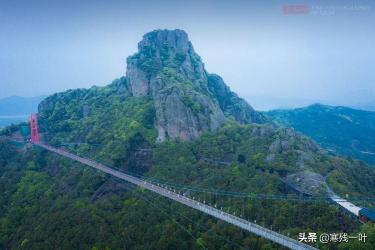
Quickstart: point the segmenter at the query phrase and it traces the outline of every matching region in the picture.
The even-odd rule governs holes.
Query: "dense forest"
[[[108,249],[238,249],[242,248],[257,249],[272,249],[278,247],[265,240],[195,211],[105,175],[89,168],[59,157],[35,147],[26,150],[17,148],[2,141],[1,146],[1,214],[1,248],[49,249],[53,248]],[[208,133],[198,140],[193,142],[170,141],[152,146],[152,168],[141,173],[133,173],[144,177],[192,188],[210,189],[245,192],[251,194],[288,194],[294,197],[295,193],[286,188],[280,177],[291,171],[283,161],[294,156],[291,150],[280,153],[275,164],[265,164],[263,156],[270,136],[249,138],[245,136],[255,131],[260,131],[262,127],[246,126],[235,127],[231,126],[214,133]],[[357,249],[358,245],[372,249],[375,229],[371,224],[361,226],[358,222],[325,200],[314,200],[307,202],[288,200],[260,199],[255,196],[244,198],[216,195],[192,190],[192,195],[222,207],[227,211],[240,213],[250,220],[288,235],[297,237],[298,233],[307,231],[326,232],[367,232],[370,240],[366,243],[352,241],[353,249]],[[347,162],[341,159],[323,156],[313,162],[322,164],[315,169],[323,174],[331,168],[341,166],[340,171],[336,170],[328,182],[332,186],[353,196],[366,193],[373,195],[372,182],[361,181],[367,170],[357,162],[349,165],[340,165]],[[93,150],[89,150],[87,145],[70,145],[65,148],[82,154],[94,156],[101,149],[96,145]],[[137,170],[138,166],[117,159],[115,154],[113,159],[103,151],[102,157],[107,155],[107,162],[116,162],[121,169],[127,172]],[[142,137],[138,134],[130,139],[129,146],[143,145]],[[339,245],[321,246],[333,249],[349,249],[346,242]],[[268,133],[279,137],[278,133],[270,129]],[[342,182],[355,185],[342,185]],[[340,172],[340,179],[335,175]]]

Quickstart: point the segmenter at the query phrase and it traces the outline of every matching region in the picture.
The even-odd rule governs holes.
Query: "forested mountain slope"
[[[375,164],[375,112],[359,110],[343,107],[335,107],[317,104],[303,108],[287,110],[277,110],[266,112],[267,116],[275,122],[282,126],[288,127],[292,127],[306,135],[312,138],[317,142],[328,149],[343,155],[346,155],[363,160],[373,165]]]

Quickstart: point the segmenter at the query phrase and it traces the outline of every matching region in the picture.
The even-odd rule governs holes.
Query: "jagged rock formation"
[[[196,138],[204,131],[217,129],[230,117],[241,123],[266,123],[265,117],[252,109],[250,105],[233,93],[220,77],[208,74],[200,58],[195,52],[185,32],[181,30],[157,30],[146,34],[138,45],[139,52],[127,59],[127,70],[126,77],[132,96],[151,96],[154,100],[156,112],[156,119],[155,123],[158,133],[158,141],[162,141],[168,138],[179,138],[185,140]]]
[[[181,30],[157,30],[146,34],[138,45],[138,52],[127,58],[127,65],[126,76],[115,80],[109,85],[105,87],[94,87],[88,90],[84,89],[71,90],[53,95],[42,102],[39,106],[39,115],[41,119],[41,126],[47,130],[59,130],[67,132],[72,123],[57,128],[52,125],[53,121],[70,118],[79,124],[84,119],[90,120],[91,128],[97,124],[93,121],[100,116],[92,114],[105,111],[104,102],[95,109],[91,105],[96,104],[95,95],[101,95],[109,106],[113,105],[117,107],[117,102],[128,102],[137,112],[142,113],[145,104],[149,114],[144,114],[148,124],[150,120],[157,132],[156,141],[160,142],[170,138],[178,138],[182,140],[188,140],[197,138],[205,131],[215,130],[230,120],[243,124],[254,123],[264,123],[268,122],[263,114],[254,110],[248,103],[234,94],[219,76],[207,73],[200,57],[195,53],[194,49],[185,32]],[[144,125],[139,114],[135,120],[140,119],[139,127],[135,122],[132,126],[138,128]],[[111,119],[120,123],[118,114],[112,114]],[[143,104],[136,109],[134,105],[139,105],[139,100],[143,100]],[[65,108],[56,113],[56,111],[62,104]],[[78,105],[79,101],[84,100],[84,106]],[[98,135],[94,135],[92,141],[97,141]],[[128,117],[131,124],[132,116],[129,112]],[[151,108],[145,103],[152,103],[153,107]],[[82,140],[83,138],[76,136],[75,140]],[[119,130],[119,133],[124,133],[124,130]],[[122,125],[115,125],[117,129]],[[78,104],[75,106],[72,99]],[[149,139],[153,136],[149,133]],[[89,117],[96,117],[94,120]]]

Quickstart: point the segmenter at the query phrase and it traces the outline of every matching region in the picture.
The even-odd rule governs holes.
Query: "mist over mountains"
[[[367,111],[375,111],[375,100],[365,99],[363,100],[359,97],[352,97],[351,100],[341,101],[325,99],[326,100],[318,99],[310,99],[298,98],[281,96],[263,95],[259,95],[256,94],[252,95],[248,95],[244,97],[256,110],[263,111],[269,111],[277,109],[293,109],[306,107],[318,103],[330,106],[339,106],[362,110]]]
[[[2,116],[23,115],[27,115],[31,113],[32,112],[36,112],[37,110],[38,104],[47,96],[27,97],[12,96],[10,97],[0,99],[0,115]]]
[[[38,104],[47,96],[27,97],[12,96],[10,97],[0,99],[0,128],[4,127],[10,124],[22,122],[26,120],[32,112],[37,112]]]

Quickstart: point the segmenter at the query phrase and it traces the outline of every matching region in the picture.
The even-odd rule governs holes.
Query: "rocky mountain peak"
[[[192,83],[203,82],[207,79],[203,64],[200,58],[195,52],[186,32],[178,29],[174,30],[155,30],[144,35],[142,40],[138,43],[138,52],[132,56],[128,57],[127,62],[127,79],[132,91],[135,96],[141,95],[142,96],[149,94],[150,88],[150,81],[159,75],[166,72],[180,74],[185,78]]]
[[[138,47],[139,51],[144,51],[151,47],[153,48],[162,50],[164,46],[168,46],[168,47],[176,52],[184,53],[188,53],[192,48],[191,44],[189,40],[186,32],[182,30],[177,29],[175,30],[157,30],[144,34],[142,41],[139,42]]]
[[[263,116],[253,110],[246,102],[230,91],[221,78],[215,77],[207,73],[201,59],[196,53],[185,31],[177,30],[155,30],[144,35],[138,46],[138,52],[127,59],[127,68],[126,79],[131,95],[141,97],[150,97],[154,100],[156,113],[155,125],[158,131],[158,140],[162,141],[167,138],[179,138],[185,140],[197,138],[203,132],[207,130],[213,130],[219,127],[231,117],[240,123],[259,122],[264,122]]]

